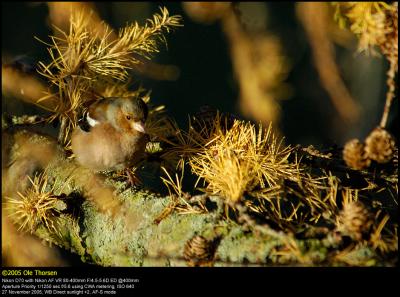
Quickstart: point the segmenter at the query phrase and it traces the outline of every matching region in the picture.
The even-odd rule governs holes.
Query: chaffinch
[[[148,109],[146,104],[142,99],[131,97],[111,97],[99,100],[89,106],[83,117],[78,123],[72,134],[71,141],[72,150],[76,157],[77,162],[84,167],[99,171],[108,170],[112,171],[125,169],[135,164],[144,156],[145,148],[148,138],[145,129],[145,123],[148,113]]]

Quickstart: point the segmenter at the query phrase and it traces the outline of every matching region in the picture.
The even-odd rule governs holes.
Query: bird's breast
[[[147,140],[144,133],[136,133],[122,132],[117,130],[108,124],[101,124],[93,127],[89,132],[85,132],[78,128],[73,132],[72,139],[72,149],[78,162],[83,166],[97,171],[106,170],[119,170],[134,165],[143,157]]]

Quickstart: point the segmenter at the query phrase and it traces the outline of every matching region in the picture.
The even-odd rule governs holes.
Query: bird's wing
[[[93,126],[97,124],[106,122],[107,120],[107,109],[109,108],[109,104],[108,99],[101,99],[92,104],[88,109],[86,116],[86,118],[90,126]]]
[[[80,119],[78,120],[78,124],[81,129],[86,132],[89,132],[91,128],[101,123],[103,123],[107,121],[106,110],[107,112],[107,107],[108,101],[107,103],[105,99],[102,99],[98,100],[94,101],[96,102],[91,102],[91,103]]]

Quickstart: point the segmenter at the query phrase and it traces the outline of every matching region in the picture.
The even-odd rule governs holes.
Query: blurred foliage
[[[375,125],[383,108],[385,88],[383,82],[386,63],[382,58],[362,55],[354,56],[354,46],[339,44],[335,45],[337,62],[343,78],[354,99],[362,108],[361,114],[367,115],[350,125],[341,121],[327,95],[320,83],[312,62],[311,51],[301,25],[295,14],[296,3],[243,3],[242,15],[245,22],[256,23],[249,26],[265,28],[280,38],[283,52],[292,66],[285,83],[290,86],[292,97],[280,102],[282,116],[279,126],[288,143],[328,145],[332,143],[343,144],[349,137],[364,137]],[[179,77],[175,81],[161,80],[154,80],[139,73],[138,80],[142,82],[144,88],[153,90],[153,104],[164,104],[168,106],[167,112],[182,125],[187,119],[187,113],[194,113],[204,104],[212,105],[218,109],[240,114],[238,85],[235,81],[229,53],[229,46],[218,22],[207,25],[192,21],[180,3],[165,3],[171,14],[183,15],[185,27],[169,37],[168,51],[163,50],[156,56],[154,61],[165,65],[175,65],[179,70]],[[2,3],[2,42],[3,61],[10,61],[21,55],[29,56],[36,62],[48,59],[41,43],[36,41],[33,36],[44,38],[52,33],[49,24],[49,7],[44,3]],[[137,21],[141,24],[157,10],[160,3],[155,2],[121,3],[94,3],[100,17],[115,29],[131,21]],[[28,105],[16,104],[14,100],[5,99],[2,103],[3,109],[25,114],[30,111],[39,112]],[[389,118],[389,129],[393,129],[397,124],[397,101]],[[363,73],[361,81],[359,73]]]

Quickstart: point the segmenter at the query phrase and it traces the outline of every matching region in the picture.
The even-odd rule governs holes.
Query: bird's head
[[[145,127],[145,123],[148,115],[148,108],[146,104],[142,99],[134,97],[126,97],[124,98],[120,97],[112,100],[110,104],[112,105],[109,116],[116,127],[121,130],[133,133],[146,133]]]

